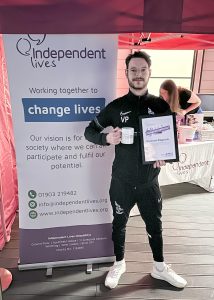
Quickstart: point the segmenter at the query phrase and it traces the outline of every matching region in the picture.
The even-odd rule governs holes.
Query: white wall
[[[171,51],[155,50],[145,50],[150,55],[152,60],[152,64],[151,68],[152,72],[148,87],[150,93],[159,96],[159,88],[162,82],[166,79],[173,79],[177,84],[185,87],[190,89],[192,71],[193,55],[193,51],[181,51],[175,50]],[[117,80],[117,97],[124,95],[128,90],[128,85],[127,80],[125,74],[125,59],[127,55],[131,53],[131,49],[118,49]]]
[[[119,97],[127,93],[128,91],[128,83],[125,75],[125,71],[126,67],[125,62],[126,57],[131,53],[131,50],[129,49],[118,49],[118,54],[117,71],[117,97]]]

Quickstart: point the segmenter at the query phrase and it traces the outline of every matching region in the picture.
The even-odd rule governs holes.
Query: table
[[[166,166],[162,167],[159,176],[159,182],[160,186],[179,183],[184,182],[188,182],[196,184],[202,187],[206,190],[210,192],[214,192],[214,141],[209,141],[201,142],[199,141],[186,144],[179,144],[179,162],[175,162],[171,164],[167,162]]]
[[[214,141],[204,141],[206,142],[195,141],[195,142],[184,144],[179,144],[179,162],[169,163],[162,167],[159,176],[159,182],[160,186],[168,185],[173,184],[185,182],[189,182],[200,186],[209,192],[214,192]],[[130,216],[139,215],[138,207],[135,205],[131,211]]]

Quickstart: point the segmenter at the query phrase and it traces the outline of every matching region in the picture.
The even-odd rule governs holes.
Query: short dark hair
[[[135,52],[128,55],[125,61],[126,65],[127,70],[128,69],[129,63],[132,58],[141,58],[145,59],[149,67],[151,66],[151,59],[150,57],[146,52],[142,51],[135,51]]]

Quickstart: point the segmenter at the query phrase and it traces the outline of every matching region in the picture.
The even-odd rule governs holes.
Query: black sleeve
[[[97,123],[95,117],[95,120],[91,121],[87,127],[86,128],[84,134],[85,138],[89,141],[96,144],[103,145],[108,145],[107,141],[106,140],[106,133],[101,133],[102,130]]]
[[[111,122],[112,112],[112,104],[110,103],[92,120],[86,128],[84,134],[85,138],[89,141],[96,144],[103,145],[109,145],[106,140],[107,133],[102,133],[103,130],[107,127],[112,126],[112,120]]]
[[[158,114],[159,113],[169,113],[171,112],[169,104],[164,100],[162,98],[158,97],[152,97],[150,100],[149,106],[150,108],[153,112]]]

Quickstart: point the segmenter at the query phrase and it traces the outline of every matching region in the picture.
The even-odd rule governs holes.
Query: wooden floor
[[[86,266],[74,266],[53,269],[53,277],[46,277],[46,270],[36,270],[18,271],[17,266],[19,253],[18,248],[18,220],[14,223],[11,241],[6,246],[0,253],[0,266],[9,269],[13,275],[13,281],[9,289],[3,293],[3,300],[73,300],[91,300],[97,298],[101,300],[113,299],[118,300],[133,299],[173,300],[184,299],[205,300],[214,299],[214,193],[209,193],[197,186],[186,183],[167,186],[161,188],[164,201],[163,206],[164,248],[166,262],[171,264],[175,271],[187,279],[189,285],[183,290],[176,289],[165,282],[153,279],[149,274],[152,266],[152,258],[143,222],[139,216],[131,217],[128,222],[126,249],[127,272],[122,277],[119,286],[113,290],[108,290],[103,283],[108,269],[111,264],[95,264],[91,274],[86,274]]]

